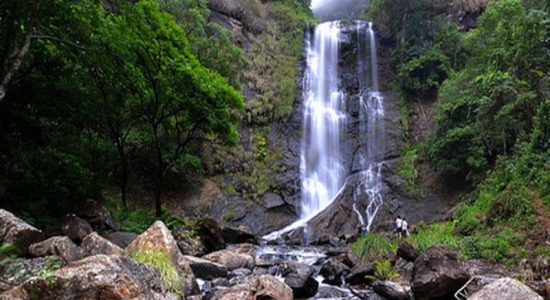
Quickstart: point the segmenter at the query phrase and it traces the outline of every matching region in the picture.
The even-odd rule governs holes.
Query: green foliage
[[[459,241],[453,232],[454,224],[450,222],[445,223],[436,223],[428,225],[417,227],[415,233],[407,237],[407,241],[411,243],[416,248],[421,251],[424,251],[429,248],[436,245],[440,245],[445,246],[451,249],[459,249]]]
[[[426,97],[433,98],[442,82],[446,79],[449,72],[450,66],[449,58],[440,50],[436,48],[434,48],[418,57],[414,58],[400,65],[398,76],[401,88],[407,96],[411,98],[418,97]]]
[[[4,243],[0,245],[0,267],[1,267],[12,262],[14,258],[16,258],[18,253],[16,245],[12,243]]]
[[[362,237],[356,241],[352,244],[352,248],[353,252],[360,256],[363,260],[370,261],[377,259],[381,259],[385,257],[389,254],[397,252],[398,245],[397,241],[390,238],[384,235],[377,233],[368,233],[366,236]]]
[[[130,253],[129,257],[136,261],[153,267],[157,269],[160,273],[161,277],[168,287],[170,291],[178,295],[182,296],[182,289],[184,277],[178,273],[176,266],[172,262],[168,254],[161,250],[145,250],[143,249],[138,251]]]
[[[405,186],[409,193],[417,194],[420,190],[416,182],[418,176],[417,163],[421,146],[420,143],[412,146],[404,148],[401,155],[401,159],[400,166],[398,171],[398,175],[406,181]]]
[[[395,279],[399,277],[399,273],[395,270],[394,270],[390,260],[386,259],[380,259],[375,262],[375,270],[374,275],[366,275],[365,279],[375,280],[386,281],[390,281]]]

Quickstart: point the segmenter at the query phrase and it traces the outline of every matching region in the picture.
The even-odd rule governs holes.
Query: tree
[[[126,80],[134,83],[127,96],[132,99],[130,110],[138,115],[147,129],[144,135],[147,144],[153,155],[155,168],[153,180],[156,213],[160,218],[161,210],[161,199],[165,176],[171,171],[180,171],[192,155],[191,143],[196,141],[205,134],[215,134],[229,143],[236,143],[238,136],[235,125],[238,120],[238,112],[243,106],[242,98],[220,75],[205,68],[191,52],[183,30],[169,15],[161,11],[158,4],[149,0],[143,0],[137,3],[124,6],[124,13],[113,17],[112,25],[105,32],[112,43],[111,50],[125,62],[128,71]]]

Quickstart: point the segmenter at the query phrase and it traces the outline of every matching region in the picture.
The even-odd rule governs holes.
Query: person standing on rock
[[[401,231],[403,236],[406,237],[409,235],[408,229],[409,225],[408,227],[408,221],[407,223],[406,218],[403,218],[402,221],[402,227]]]
[[[402,223],[403,221],[399,215],[398,215],[395,221],[395,225],[396,229],[395,228],[396,236],[397,238],[401,238]]]

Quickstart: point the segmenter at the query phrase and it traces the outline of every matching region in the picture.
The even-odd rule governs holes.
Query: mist
[[[358,19],[364,12],[368,4],[368,0],[311,0],[311,8],[315,16],[319,19],[325,21],[345,19],[353,20],[354,19]]]

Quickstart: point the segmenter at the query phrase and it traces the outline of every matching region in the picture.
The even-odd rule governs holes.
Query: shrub
[[[352,246],[352,250],[364,260],[371,260],[378,259],[382,258],[391,253],[396,253],[398,245],[396,241],[392,240],[386,236],[381,234],[375,233],[369,233],[355,242],[354,242]]]
[[[157,269],[160,273],[161,277],[168,287],[170,291],[179,295],[182,295],[183,278],[178,272],[176,268],[170,259],[167,253],[161,250],[146,250],[142,249],[142,250],[135,252],[130,253],[130,258],[136,261],[153,267]]]
[[[390,260],[386,259],[382,259],[375,262],[375,270],[374,275],[366,275],[365,277],[366,279],[375,280],[385,281],[388,280],[392,280],[399,277],[399,273],[395,270],[394,270],[390,261]]]

